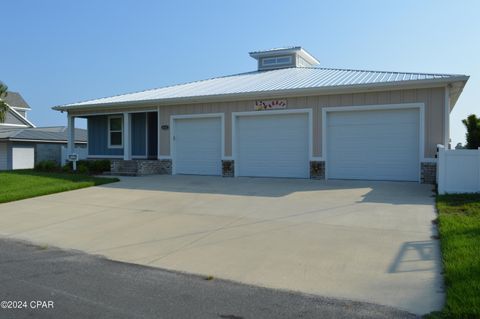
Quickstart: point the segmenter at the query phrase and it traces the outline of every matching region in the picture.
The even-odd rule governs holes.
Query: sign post
[[[77,167],[76,169],[76,163],[78,159],[78,154],[69,154],[68,156],[68,160],[74,163],[72,164],[73,168],[73,171],[76,171]]]

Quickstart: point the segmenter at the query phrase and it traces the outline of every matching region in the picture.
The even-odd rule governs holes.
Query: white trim
[[[447,86],[445,89],[444,116],[444,144],[446,149],[450,148],[449,147],[450,141],[450,92],[450,87]]]
[[[176,175],[175,160],[175,146],[174,142],[175,132],[175,120],[184,119],[207,118],[214,118],[219,117],[221,121],[221,157],[225,156],[225,113],[201,113],[199,114],[177,115],[170,116],[170,154],[172,162],[171,167],[172,165],[172,175]]]
[[[324,158],[322,157],[311,156],[310,159],[310,161],[324,161]]]
[[[4,140],[6,141],[17,142],[27,142],[46,143],[64,144],[68,144],[67,140],[48,140],[24,139],[12,138],[8,138]],[[87,142],[83,141],[75,141],[75,144],[87,144]]]
[[[74,116],[79,117],[99,116],[112,115],[122,115],[126,112],[122,111],[117,111],[113,109],[111,110],[101,110],[97,112],[88,113],[74,114]],[[141,110],[130,110],[126,113],[137,113],[152,112],[156,112],[156,109],[143,109]]]
[[[172,157],[170,156],[165,155],[162,155],[158,156],[158,159],[161,160],[172,160]]]
[[[221,160],[233,160],[233,157],[231,156],[222,156]]]
[[[88,158],[115,158],[115,159],[119,158],[123,158],[123,155],[92,155],[88,154],[87,157]]]
[[[18,117],[20,117],[20,119],[25,121],[29,125],[34,128],[37,127],[25,117],[23,116],[11,106],[9,104],[5,103],[12,112]]]
[[[5,126],[18,127],[22,127],[29,128],[29,126],[24,124],[14,124],[4,123],[0,123],[0,126]]]
[[[107,139],[108,137],[108,142],[107,147],[110,149],[116,149],[123,148],[124,142],[124,120],[122,115],[111,115],[107,117],[107,130],[108,134]],[[121,132],[122,134],[122,140],[121,145],[111,145],[111,139],[110,120],[115,118],[120,118],[121,120],[121,128],[122,129],[113,131],[114,132]]]
[[[391,110],[400,109],[419,108],[419,156],[418,179],[419,183],[421,180],[421,162],[426,162],[424,155],[425,147],[425,103],[403,103],[401,104],[368,105],[337,107],[326,107],[322,108],[322,156],[325,160],[325,178],[327,181],[328,176],[327,143],[327,113],[330,112],[362,111],[381,110]]]
[[[10,106],[10,107],[15,109],[18,110],[27,111],[31,111],[31,108],[20,107],[14,106]]]
[[[130,158],[135,159],[145,159],[149,158],[147,156],[139,155],[132,155],[132,157]]]
[[[274,115],[297,114],[304,114],[304,113],[308,115],[308,143],[309,153],[308,155],[309,159],[313,158],[313,112],[311,108],[305,108],[303,109],[296,109],[274,110],[256,111],[236,112],[232,112],[232,123],[231,127],[232,131],[231,143],[232,153],[231,159],[235,160],[234,161],[234,176],[237,177],[237,173],[238,171],[237,167],[238,163],[237,158],[237,149],[236,142],[237,138],[236,133],[236,118],[242,116],[265,116]]]

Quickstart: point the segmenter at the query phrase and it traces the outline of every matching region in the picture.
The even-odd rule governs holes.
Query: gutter
[[[461,75],[443,79],[404,81],[399,81],[384,83],[378,83],[360,84],[344,86],[315,87],[311,88],[279,90],[261,91],[227,94],[208,95],[162,99],[155,99],[106,103],[97,103],[77,105],[63,105],[52,107],[53,110],[62,111],[89,110],[97,108],[107,109],[112,108],[126,108],[136,106],[152,106],[153,103],[156,106],[216,102],[233,101],[277,97],[287,97],[313,95],[320,95],[344,93],[356,93],[380,90],[388,90],[393,87],[396,89],[409,89],[442,86],[457,82],[463,82],[463,87],[468,80],[470,76]]]
[[[67,140],[46,140],[28,139],[8,138],[4,138],[6,139],[0,139],[0,140],[12,142],[27,142],[46,143],[51,143],[66,144],[67,142]],[[75,141],[75,144],[87,144],[87,141]]]

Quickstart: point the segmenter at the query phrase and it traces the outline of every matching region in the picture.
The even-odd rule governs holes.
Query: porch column
[[[123,140],[124,160],[131,160],[131,143],[130,130],[131,132],[130,125],[130,113],[124,111],[123,116]]]
[[[68,154],[66,155],[73,154],[74,152],[74,148],[75,142],[74,144],[75,138],[75,117],[69,114],[67,116],[68,121],[67,122],[67,148]]]

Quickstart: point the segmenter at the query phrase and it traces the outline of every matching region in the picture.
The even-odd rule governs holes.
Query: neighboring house
[[[7,96],[4,100],[9,106],[5,122],[0,123],[0,170],[4,170],[33,168],[36,163],[45,160],[51,160],[60,164],[61,160],[61,148],[66,146],[67,142],[67,131],[66,127],[37,127],[27,119],[27,112],[32,110],[19,93],[9,91]],[[76,139],[75,143],[77,148],[86,148],[87,134],[86,130],[82,129],[76,129]]]
[[[138,174],[155,172],[178,174],[345,179],[415,181],[430,183],[435,182],[436,156],[437,144],[449,145],[449,116],[469,77],[464,75],[373,71],[329,68],[318,67],[319,61],[299,46],[249,53],[258,63],[258,70],[250,72],[54,107],[54,109],[68,112],[68,125],[73,139],[74,118],[87,118],[89,134],[88,146],[89,158],[114,158],[113,171],[121,172],[122,168],[135,166]]]
[[[0,121],[0,128],[7,127],[34,127],[36,126],[27,119],[27,112],[31,110],[30,106],[27,103],[19,93],[9,91],[3,99],[7,104],[9,108],[7,112],[5,121],[2,124]]]

